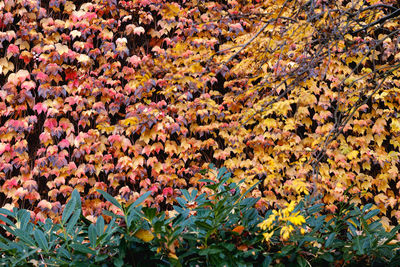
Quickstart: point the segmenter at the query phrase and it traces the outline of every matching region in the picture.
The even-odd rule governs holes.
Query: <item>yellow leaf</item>
[[[386,140],[386,135],[382,134],[376,134],[375,136],[374,134],[374,138],[375,142],[379,145],[377,146],[382,146],[382,144],[384,140],[385,138]]]
[[[89,56],[82,54],[80,54],[77,58],[77,59],[79,63],[84,63],[82,64],[87,65],[91,60]]]
[[[132,126],[137,125],[139,121],[138,122],[138,118],[134,117],[131,117],[120,121],[121,125],[126,126]]]
[[[55,45],[56,49],[59,54],[59,55],[63,55],[64,53],[68,53],[69,49],[68,46],[58,43],[56,44]]]
[[[363,162],[362,166],[364,170],[371,170],[371,166],[369,162]]]
[[[174,258],[172,259],[178,260],[178,258],[175,253],[172,253],[172,252],[168,254],[169,258]]]
[[[144,241],[145,242],[149,242],[154,239],[154,236],[151,231],[142,229],[138,230],[134,235],[135,237]]]
[[[400,120],[398,119],[396,119],[392,118],[392,121],[390,125],[392,130],[396,132],[400,132]]]
[[[178,151],[176,143],[173,141],[167,141],[165,144],[165,152],[171,155],[175,153],[176,154],[178,154]]]
[[[385,194],[381,193],[377,195],[374,198],[375,203],[380,204],[380,203],[384,204],[386,203],[388,198]]]
[[[81,36],[81,32],[77,30],[74,30],[70,32],[70,34],[72,37],[72,39],[76,39],[74,38],[79,37]]]
[[[349,153],[346,155],[349,160],[355,159],[358,155],[360,153],[356,150],[353,150],[353,151]]]
[[[10,71],[14,70],[14,65],[11,61],[10,63],[6,58],[0,58],[0,74],[3,73],[5,75]]]

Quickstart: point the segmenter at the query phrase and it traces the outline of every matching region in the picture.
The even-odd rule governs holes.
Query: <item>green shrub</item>
[[[400,229],[399,225],[393,228],[390,232],[386,232],[380,222],[370,220],[381,212],[376,209],[371,209],[372,204],[365,205],[361,210],[353,204],[341,202],[337,203],[338,208],[329,220],[323,210],[324,204],[320,203],[315,204],[318,201],[307,196],[303,201],[299,203],[293,211],[294,215],[298,213],[305,218],[305,222],[302,226],[303,231],[294,231],[287,242],[281,239],[280,231],[283,226],[279,224],[279,220],[275,220],[270,227],[272,234],[269,241],[270,250],[267,252],[270,262],[279,263],[283,266],[337,266],[337,264],[348,266],[383,266],[400,266],[400,245],[395,239]]]
[[[15,209],[11,211],[0,209],[0,220],[5,224],[1,225],[7,233],[0,237],[0,264],[9,266],[186,266],[327,266],[345,265],[400,266],[400,244],[395,242],[400,226],[395,227],[391,232],[385,232],[380,222],[372,220],[380,211],[371,209],[372,205],[367,205],[360,209],[352,203],[337,203],[338,209],[329,221],[319,200],[307,197],[298,204],[290,203],[288,207],[277,210],[270,210],[262,216],[254,207],[258,199],[246,197],[248,191],[242,194],[238,184],[229,183],[230,174],[223,168],[217,172],[217,181],[203,180],[212,193],[208,195],[193,191],[182,190],[182,197],[178,199],[173,211],[159,212],[155,209],[141,206],[142,202],[149,196],[151,192],[146,193],[129,206],[124,206],[106,192],[99,190],[103,197],[121,210],[123,215],[118,215],[104,210],[105,215],[111,216],[111,221],[107,224],[101,216],[94,224],[82,216],[80,196],[75,190],[64,209],[60,223],[55,223],[49,219],[44,222],[32,222],[28,211]]]

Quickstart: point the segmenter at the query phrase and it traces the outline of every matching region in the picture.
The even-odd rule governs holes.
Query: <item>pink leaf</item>
[[[140,35],[145,33],[145,29],[144,28],[140,26],[141,27],[136,27],[133,32],[134,32],[134,34]]]
[[[58,146],[62,149],[70,146],[70,144],[68,140],[66,139],[61,140],[58,144]]]
[[[163,194],[164,196],[173,195],[173,189],[170,187],[165,188],[163,190]]]
[[[137,67],[141,62],[141,58],[135,55],[133,55],[133,56],[129,58],[129,63],[130,63],[135,67]]]
[[[55,128],[56,126],[57,128],[57,120],[54,118],[48,118],[44,123],[44,127],[46,127],[51,130]]]
[[[33,110],[37,111],[39,115],[40,114],[43,112],[45,113],[47,111],[47,107],[46,104],[42,103],[38,103],[34,106]]]
[[[19,49],[17,45],[11,44],[8,46],[7,53],[14,54],[19,54]]]
[[[22,83],[21,87],[22,89],[31,90],[36,87],[36,85],[34,81],[26,81]]]
[[[235,23],[237,24],[233,24],[229,25],[231,31],[239,32],[243,31],[243,28],[241,24],[239,23]]]
[[[0,155],[4,153],[5,152],[11,151],[10,150],[10,145],[9,143],[5,144],[7,143],[0,143]]]
[[[42,82],[44,82],[48,81],[48,77],[49,79],[48,75],[42,72],[38,72],[36,75],[36,80],[38,80]]]
[[[40,134],[39,138],[42,144],[43,143],[47,143],[47,141],[51,140],[51,136],[50,133],[46,132],[42,132],[44,133]]]

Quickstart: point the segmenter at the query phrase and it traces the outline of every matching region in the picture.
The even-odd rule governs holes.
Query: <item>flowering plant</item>
[[[328,207],[318,201],[320,199],[307,196],[298,203],[292,201],[285,208],[278,210],[271,210],[266,214],[265,219],[257,225],[263,232],[263,239],[267,245],[266,261],[275,264],[296,264],[300,266],[310,266],[326,264],[342,265],[361,264],[371,265],[376,264],[400,264],[400,255],[398,237],[400,226],[393,227],[389,232],[385,230],[378,216],[381,211],[374,209],[372,204],[365,204],[361,209],[351,202],[351,195],[348,201],[335,203],[338,208],[335,213],[328,212]]]

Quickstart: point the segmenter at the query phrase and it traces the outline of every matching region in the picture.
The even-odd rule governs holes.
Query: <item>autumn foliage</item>
[[[238,182],[245,177],[247,188],[262,180],[252,194],[260,198],[257,207],[261,209],[298,200],[306,194],[322,194],[328,210],[335,211],[334,200],[346,200],[345,190],[354,195],[353,201],[362,205],[372,203],[383,212],[382,220],[385,226],[396,224],[400,216],[399,154],[400,150],[400,83],[399,4],[392,0],[326,1],[281,1],[185,1],[139,0],[128,1],[4,0],[0,5],[0,205],[9,208],[13,206],[32,209],[37,219],[58,215],[74,188],[81,192],[84,216],[98,216],[104,207],[119,212],[115,207],[104,201],[96,189],[107,191],[121,201],[130,203],[148,191],[153,191],[145,203],[160,209],[168,209],[183,188],[207,191],[200,179],[214,177],[209,173],[200,172],[212,162],[218,167],[224,166],[233,173],[232,181]]]

